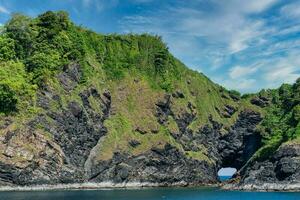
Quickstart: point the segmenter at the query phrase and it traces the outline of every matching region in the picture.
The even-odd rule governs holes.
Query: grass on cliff
[[[271,99],[271,103],[265,110],[265,116],[261,124],[260,128],[263,138],[263,145],[261,149],[258,150],[254,156],[257,159],[266,159],[276,151],[280,145],[286,142],[299,140],[300,136],[300,79],[298,79],[294,85],[283,84],[279,89],[274,90],[262,91],[259,95],[263,95],[267,98]]]
[[[155,105],[158,101],[163,100],[165,94],[171,94],[178,91],[184,94],[184,98],[173,98],[171,108],[175,116],[179,118],[185,113],[195,113],[195,119],[188,127],[194,131],[200,128],[209,121],[210,117],[228,127],[234,124],[240,112],[246,109],[259,109],[249,103],[249,99],[241,99],[236,92],[228,91],[219,85],[215,84],[202,74],[188,69],[179,61],[170,54],[166,45],[159,37],[146,34],[138,35],[133,34],[123,35],[107,35],[97,34],[84,28],[77,26],[69,20],[67,12],[53,12],[49,11],[40,15],[36,18],[32,18],[18,14],[13,15],[6,25],[0,35],[0,112],[2,116],[13,116],[19,127],[24,125],[38,114],[46,111],[36,106],[36,94],[46,84],[52,92],[60,96],[63,109],[67,106],[69,102],[74,101],[81,103],[79,93],[93,85],[100,93],[106,89],[111,90],[112,98],[111,116],[105,123],[108,129],[108,133],[101,148],[99,157],[106,159],[112,156],[113,152],[121,150],[136,155],[155,147],[170,143],[183,151],[181,146],[171,137],[171,132],[177,132],[178,128],[174,118],[170,117],[166,128],[159,124],[155,116],[156,109]],[[62,73],[64,66],[71,63],[79,63],[82,76],[79,84],[70,92],[64,90],[57,78],[57,74]],[[205,154],[206,149],[202,146],[200,152],[183,152],[195,159],[209,160]],[[222,114],[226,105],[234,107],[237,111],[230,117],[225,118]],[[94,98],[89,98],[91,105],[97,113],[102,112]],[[52,111],[59,111],[61,105],[50,101]],[[130,140],[138,140],[141,144],[134,148],[129,146]],[[189,108],[190,103],[194,109]]]

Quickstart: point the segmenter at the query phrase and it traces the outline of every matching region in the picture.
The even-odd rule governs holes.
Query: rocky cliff
[[[196,185],[214,184],[220,182],[216,172],[223,167],[234,167],[239,170],[234,187],[272,183],[288,184],[299,183],[299,144],[296,138],[297,123],[289,126],[294,128],[290,135],[281,135],[281,140],[274,140],[279,134],[273,134],[269,121],[271,110],[280,104],[270,99],[275,96],[272,92],[241,96],[235,91],[230,91],[212,82],[202,74],[188,69],[168,52],[167,48],[159,37],[144,35],[100,35],[76,26],[68,18],[65,12],[47,12],[34,19],[17,14],[6,25],[0,40],[1,59],[0,72],[0,186],[18,186],[47,184],[90,183],[110,182],[123,184],[137,182],[142,184],[151,183],[159,185]],[[294,102],[289,111],[293,110],[299,104]]]

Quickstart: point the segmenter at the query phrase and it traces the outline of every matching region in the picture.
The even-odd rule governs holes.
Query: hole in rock
[[[220,181],[225,181],[230,179],[237,171],[237,169],[235,168],[228,167],[226,168],[221,168],[218,172],[218,174]]]

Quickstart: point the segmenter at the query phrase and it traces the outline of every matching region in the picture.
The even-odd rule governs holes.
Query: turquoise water
[[[228,180],[233,176],[219,176],[220,180],[220,181],[224,181]]]
[[[300,200],[300,193],[276,192],[249,192],[229,191],[225,191],[215,188],[150,188],[146,189],[124,189],[102,190],[83,190],[67,191],[63,191],[19,192],[0,192],[0,200]]]

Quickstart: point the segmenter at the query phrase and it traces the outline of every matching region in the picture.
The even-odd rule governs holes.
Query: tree
[[[50,71],[53,71],[57,69],[60,65],[60,57],[58,53],[54,51],[53,52],[49,52],[45,53],[41,52],[37,52],[26,60],[26,64],[27,70],[31,72],[35,72],[40,70],[42,69],[46,69]]]
[[[297,122],[299,123],[300,121],[300,105],[298,105],[294,107],[293,110],[293,119]]]
[[[17,103],[16,93],[6,84],[0,84],[0,112],[7,114],[7,113],[11,112],[16,111],[16,107]]]
[[[38,17],[38,21],[37,25],[42,28],[45,29],[40,32],[48,39],[51,39],[61,31],[63,30],[67,30],[69,26],[70,23],[69,18],[67,13],[62,11],[57,12],[47,11],[47,12],[43,14]]]
[[[300,104],[300,79],[299,77],[296,81],[296,82],[293,86],[293,93],[294,103],[295,105]]]
[[[15,44],[13,39],[8,38],[4,36],[0,36],[0,61],[6,61],[11,60],[15,58]]]
[[[280,100],[282,101],[282,104],[285,109],[286,110],[290,110],[293,106],[294,103],[293,102],[292,94],[293,92],[292,86],[288,84],[282,84],[280,88],[279,89]]]
[[[168,50],[164,48],[165,49],[159,49],[155,54],[154,62],[155,68],[155,72],[160,74],[164,74],[166,70],[168,61]]]
[[[16,55],[17,57],[22,59],[24,58],[31,53],[32,48],[33,44],[33,39],[37,33],[32,29],[31,24],[32,19],[28,17],[21,14],[16,13],[15,15],[14,13],[11,19],[5,26],[4,34],[5,33],[10,38],[14,40],[15,40],[15,49]]]

